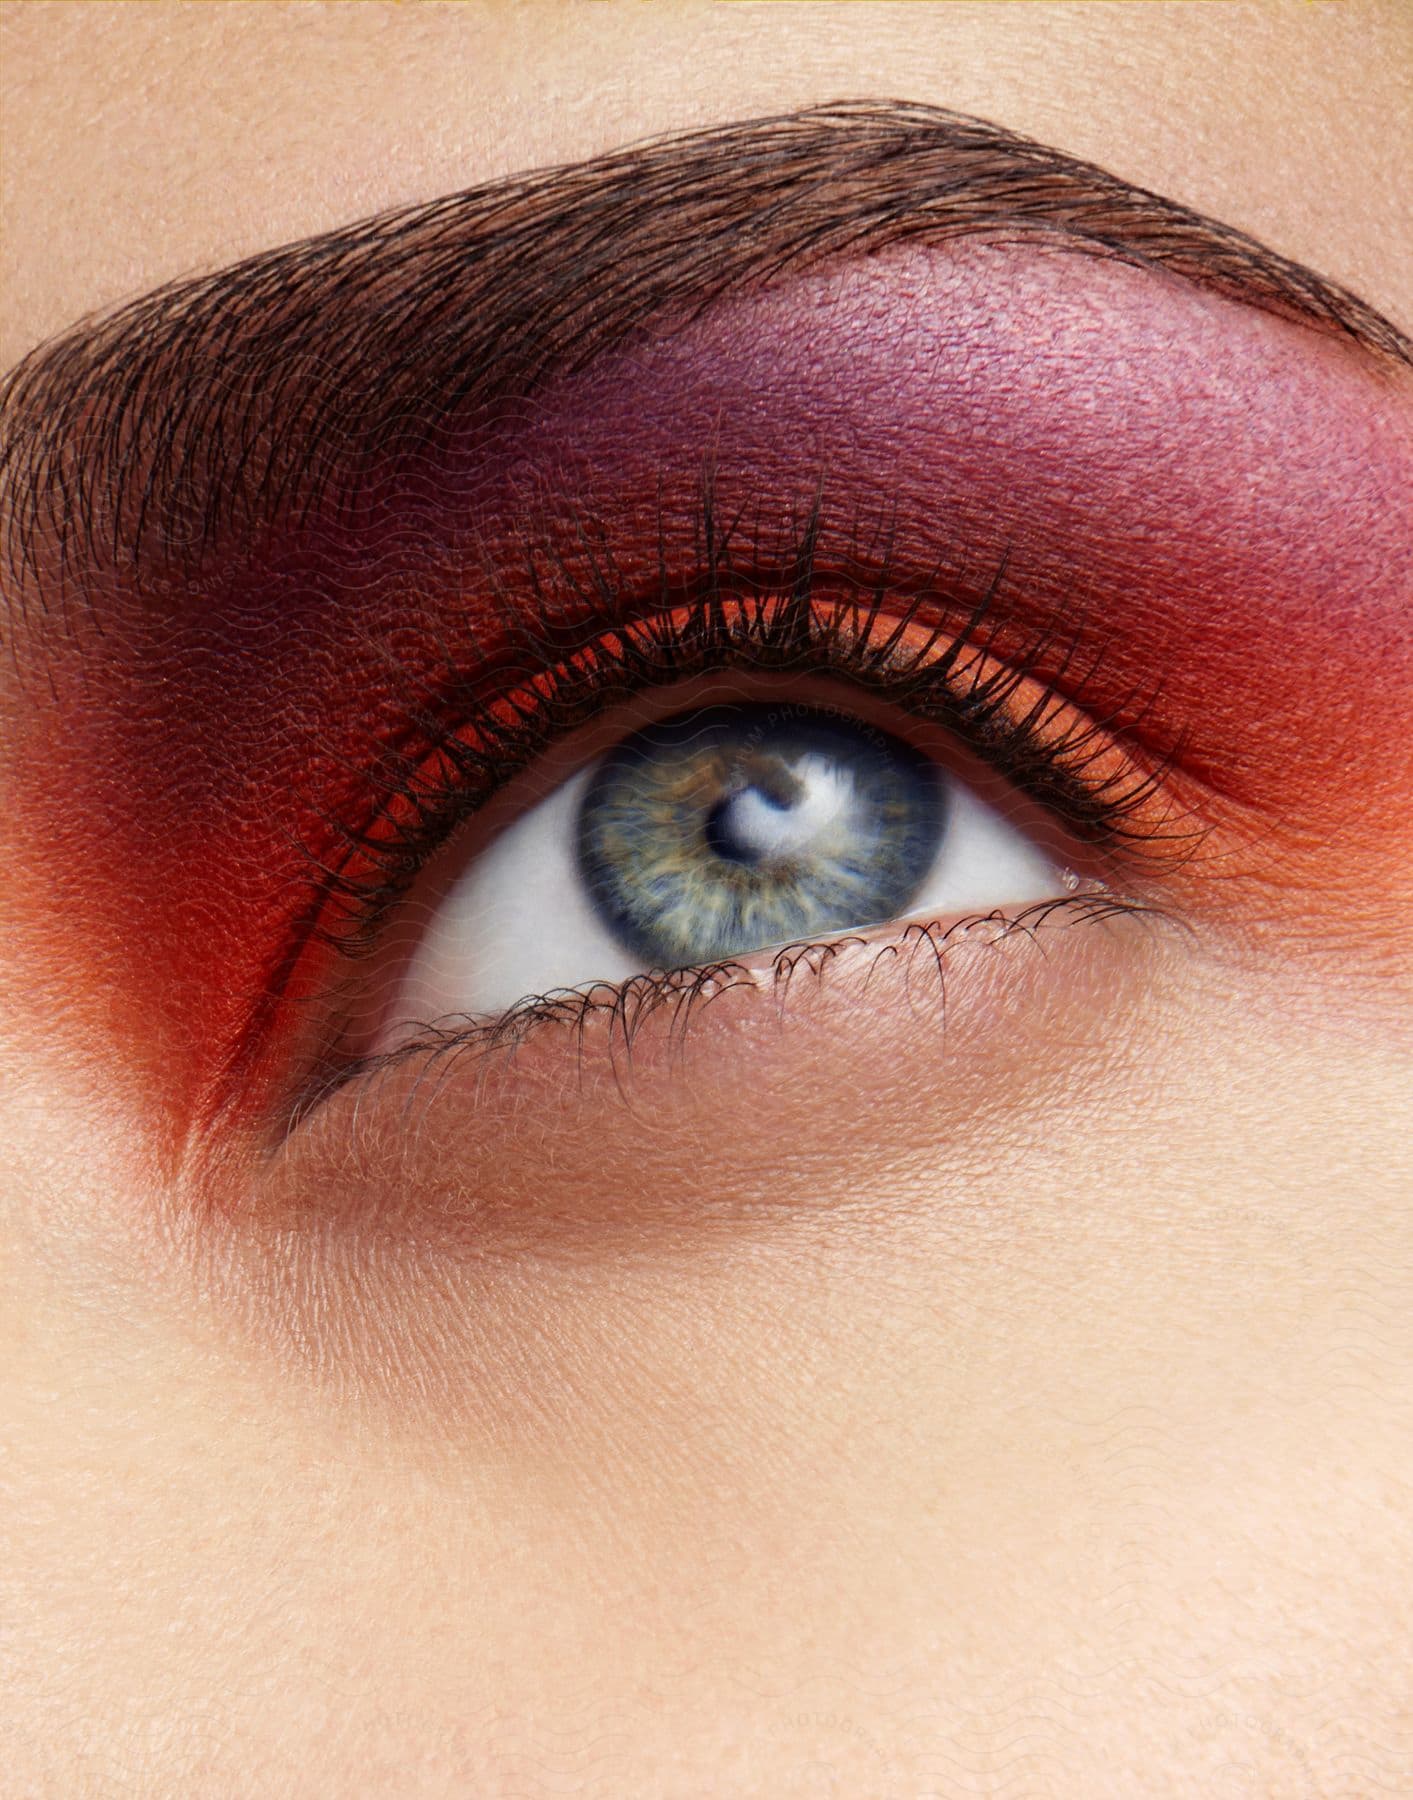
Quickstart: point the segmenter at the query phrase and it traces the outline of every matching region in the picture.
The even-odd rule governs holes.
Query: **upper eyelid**
[[[189,571],[215,540],[248,538],[271,511],[307,512],[326,487],[401,444],[412,449],[436,419],[498,406],[554,373],[582,367],[664,313],[690,313],[762,280],[838,257],[971,236],[1039,243],[1161,268],[1248,304],[1347,337],[1374,358],[1413,364],[1413,344],[1361,299],[1240,233],[1078,160],[985,122],[911,103],[852,102],[680,135],[388,214],[160,291],[31,354],[0,386],[0,481],[8,495],[3,564],[17,580],[52,561],[72,572],[152,553]]]
[[[737,670],[783,678],[834,675],[862,701],[880,696],[967,741],[969,702],[986,715],[1013,721],[1017,739],[1052,726],[1061,712],[1073,721],[1064,734],[1071,753],[1081,739],[1095,755],[1119,735],[1111,720],[1125,712],[1130,739],[1144,722],[1145,708],[1106,696],[1109,728],[1087,716],[1092,697],[1085,678],[1103,658],[1081,658],[1079,634],[1049,633],[1022,643],[1006,627],[1001,570],[994,574],[980,603],[958,610],[955,601],[885,598],[886,574],[862,592],[848,592],[827,581],[818,595],[810,591],[809,562],[818,541],[816,521],[810,521],[784,594],[755,592],[722,537],[706,560],[719,589],[687,608],[627,609],[605,635],[622,650],[592,652],[596,667],[607,663],[619,700],[662,691],[672,680]],[[1099,812],[1135,862],[1171,859],[1173,823],[1126,833],[1122,821],[1164,785],[1176,750],[1144,744],[1120,783],[1111,778],[1102,796],[1076,777],[1067,785],[1058,749],[1046,770],[1046,805]],[[480,774],[484,755],[461,744],[457,727],[473,719],[492,724],[484,695],[474,700],[454,677],[449,697],[413,708],[423,720],[424,752],[454,765],[444,780],[459,799],[451,832],[495,797]],[[564,693],[599,695],[603,678],[587,672],[588,642],[569,660],[536,640],[531,626],[520,643],[544,710],[537,728],[517,705],[512,737],[524,762],[564,737],[559,715]],[[389,760],[391,797],[406,802],[421,786],[418,761],[401,746]],[[380,788],[372,818],[351,833],[339,814],[338,841],[364,847],[370,830],[382,824],[387,796]],[[801,622],[789,629],[790,654],[773,664],[768,653],[782,641],[778,623],[787,613]],[[1016,724],[1011,701],[1022,687],[1032,695]],[[531,685],[519,678],[492,695],[499,702]],[[327,871],[330,892],[344,891],[342,872]],[[994,774],[1001,760],[999,751],[979,761]],[[693,615],[686,627],[671,622],[679,610]],[[921,642],[901,641],[908,626],[920,632]],[[866,646],[854,662],[854,638]],[[881,644],[897,646],[885,659]],[[911,701],[901,694],[912,683]]]

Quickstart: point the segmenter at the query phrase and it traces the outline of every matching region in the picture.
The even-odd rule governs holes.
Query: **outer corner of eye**
[[[1076,877],[1010,809],[904,738],[838,710],[762,703],[703,706],[634,732],[530,805],[411,908],[417,926],[379,1013],[373,1051],[390,1051],[438,1020],[493,1018],[552,991],[623,983],[635,975],[715,964],[775,947],[920,920],[944,920],[1017,908],[1072,894]]]

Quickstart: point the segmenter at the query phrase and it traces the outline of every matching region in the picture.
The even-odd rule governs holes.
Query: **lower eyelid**
[[[1092,880],[1076,880],[1072,892],[1017,907],[942,918],[923,913],[878,926],[746,953],[725,961],[669,971],[645,971],[540,995],[480,1020],[451,1015],[407,1031],[386,1051],[364,1054],[309,1083],[290,1114],[290,1129],[328,1104],[342,1105],[345,1088],[363,1107],[381,1090],[411,1084],[410,1106],[424,1093],[470,1079],[478,1110],[488,1082],[515,1082],[530,1053],[542,1079],[577,1081],[591,1064],[621,1072],[632,1066],[672,1066],[688,1045],[709,1052],[713,1034],[758,1030],[763,1021],[787,1033],[801,1005],[825,1004],[836,1021],[831,1035],[848,1033],[859,1014],[885,1010],[901,997],[942,1024],[947,966],[1017,944],[1055,943],[1057,933],[1138,921],[1177,923],[1151,902],[1118,896]],[[792,1054],[791,1038],[782,1035],[780,1054]]]
[[[966,1133],[979,1115],[1016,1104],[1032,1086],[1061,1078],[1073,1050],[1071,1018],[1112,1021],[1142,991],[1163,915],[1139,904],[1086,893],[1024,909],[1012,916],[895,926],[727,965],[563,997],[554,1009],[516,1014],[463,1033],[436,1034],[390,1058],[370,1061],[330,1093],[309,1093],[275,1146],[260,1191],[245,1202],[272,1216],[328,1208],[346,1221],[392,1207],[408,1230],[485,1249],[551,1215],[555,1230],[598,1229],[611,1216],[640,1222],[671,1194],[654,1195],[629,1174],[632,1143],[675,1146],[666,1185],[694,1183],[693,1157],[716,1157],[724,1191],[731,1192],[728,1162],[757,1143],[763,1171],[810,1149],[808,1132],[854,1131],[859,1107],[873,1107],[872,1139],[888,1136],[888,1114],[876,1091],[940,1083],[933,1123]],[[728,1150],[709,1149],[718,1130]]]

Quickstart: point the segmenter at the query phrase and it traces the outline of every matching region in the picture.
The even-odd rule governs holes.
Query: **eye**
[[[1145,905],[1147,875],[1166,855],[1170,831],[1162,766],[1140,760],[1093,705],[1074,638],[1042,634],[1007,644],[993,576],[969,612],[943,591],[894,596],[841,583],[816,591],[805,567],[783,592],[716,559],[706,590],[563,648],[548,632],[526,631],[500,669],[470,680],[449,657],[446,684],[405,706],[416,732],[387,744],[364,791],[376,803],[356,826],[330,821],[345,854],[322,859],[326,913],[312,942],[345,955],[321,1036],[296,1116],[387,1060],[462,1041],[487,1046],[566,1026],[577,1040],[589,1018],[622,1002],[639,1021],[727,962],[731,988],[799,963],[788,948],[862,937],[884,948],[996,916],[1001,923],[1072,900],[1074,918]]]
[[[492,1016],[555,990],[626,981],[637,974],[739,959],[789,943],[813,942],[907,918],[946,919],[1062,897],[1079,881],[1038,839],[1045,834],[1020,795],[1007,795],[979,769],[967,780],[935,742],[924,746],[859,711],[781,697],[744,703],[697,706],[633,731],[525,806],[411,914],[414,932],[373,1048],[387,1050],[436,1020]]]

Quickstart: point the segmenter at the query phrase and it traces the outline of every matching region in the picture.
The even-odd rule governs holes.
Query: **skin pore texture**
[[[1398,356],[1161,269],[974,239],[806,266],[553,375],[520,412],[450,422],[437,447],[435,497],[391,540],[423,465],[337,524],[127,569],[127,515],[69,584],[8,567],[0,697],[6,875],[0,913],[0,1748],[17,1794],[1360,1795],[1412,1789],[1413,1268],[1407,695],[1413,376]],[[687,568],[707,470],[721,518],[770,493],[746,549],[774,571],[817,505],[816,579],[879,562],[920,586],[950,556],[936,617],[954,626],[1006,562],[998,657],[1049,637],[1040,665],[1140,768],[1173,758],[1166,806],[1190,850],[1122,866],[1141,913],[845,949],[783,972],[767,957],[694,1014],[648,1012],[627,1053],[615,1014],[536,1028],[514,1048],[395,1063],[294,1107],[319,1008],[257,1007],[300,897],[290,827],[368,757],[374,724],[436,673],[425,645],[489,657],[496,593],[522,593],[527,535],[549,550],[546,596],[576,622],[586,518],[611,542],[627,615]],[[3,6],[3,371],[90,312],[366,216],[671,133],[878,94],[992,119],[1255,236],[1413,331],[1405,188],[1413,34],[1402,6],[618,7]],[[292,1003],[328,986],[331,960],[312,953],[288,974]],[[108,603],[101,652],[83,607]]]

